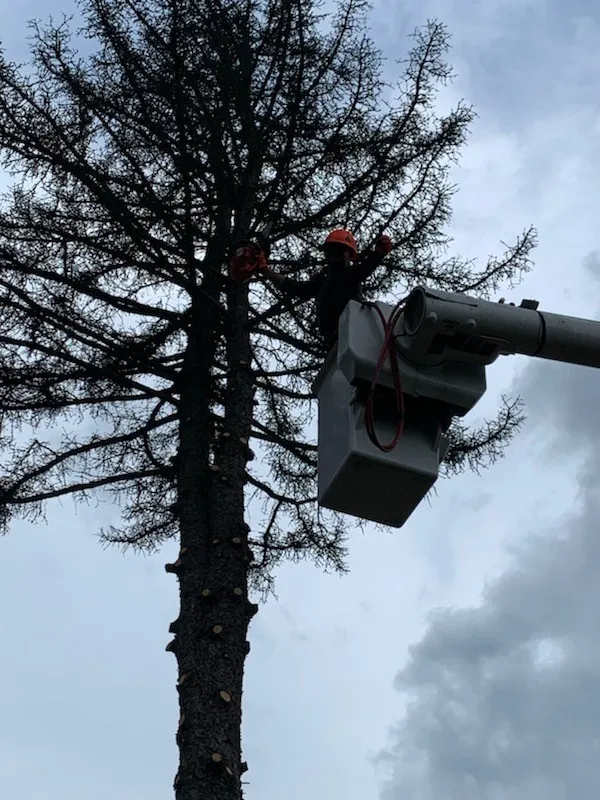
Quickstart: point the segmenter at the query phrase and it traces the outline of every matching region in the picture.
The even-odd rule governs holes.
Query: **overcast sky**
[[[598,537],[600,448],[596,439],[600,376],[591,370],[511,358],[489,369],[489,391],[472,418],[494,412],[500,391],[520,392],[527,400],[529,420],[522,437],[494,469],[441,482],[431,505],[424,504],[400,532],[370,532],[352,540],[349,577],[324,576],[308,565],[281,568],[277,595],[253,621],[244,700],[247,800],[329,798],[339,800],[594,800],[600,796],[600,647],[600,541]],[[177,615],[176,582],[162,570],[176,547],[150,559],[99,549],[94,532],[114,518],[110,507],[75,508],[69,500],[51,507],[47,525],[15,524],[12,534],[0,542],[0,796],[22,800],[163,800],[171,795],[177,757],[174,735],[178,716],[174,657],[164,652],[169,622]],[[428,16],[440,16],[453,32],[457,82],[444,94],[450,103],[465,97],[479,113],[456,178],[459,185],[453,228],[457,253],[482,259],[533,222],[541,234],[534,273],[507,298],[535,297],[546,310],[582,316],[600,317],[599,150],[600,116],[597,99],[600,13],[591,2],[414,0],[405,4],[377,2],[372,19],[377,41],[391,61],[405,54],[405,34]],[[68,1],[4,2],[1,34],[11,56],[22,57],[27,17],[73,9]]]

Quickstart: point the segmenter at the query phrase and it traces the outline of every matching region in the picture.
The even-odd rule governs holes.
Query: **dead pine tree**
[[[283,558],[304,558],[343,571],[348,521],[318,512],[315,498],[316,446],[305,431],[315,409],[310,386],[322,361],[309,304],[287,303],[266,283],[233,283],[227,269],[233,245],[268,221],[273,224],[271,262],[280,270],[307,277],[317,267],[318,247],[331,227],[349,227],[365,245],[383,230],[393,238],[394,251],[367,287],[370,299],[394,290],[399,297],[417,283],[488,296],[526,270],[535,234],[529,229],[501,256],[476,269],[470,261],[448,256],[451,187],[448,171],[464,142],[474,112],[462,103],[440,117],[435,92],[450,76],[447,30],[434,20],[415,32],[397,86],[383,81],[383,58],[366,33],[369,9],[365,0],[341,0],[329,17],[312,0],[83,0],[84,29],[72,32],[72,22],[33,24],[30,62],[20,66],[0,60],[0,155],[8,183],[0,213],[0,405],[1,435],[0,498],[4,531],[16,515],[35,520],[49,500],[71,494],[77,501],[94,493],[119,503],[123,524],[101,532],[106,542],[149,551],[176,537],[180,556],[167,568],[179,581],[180,612],[168,647],[178,662],[180,762],[174,784],[176,800],[237,800],[242,796],[241,701],[249,622],[258,609],[250,594],[269,589],[273,566]],[[500,455],[522,420],[519,403],[506,401],[497,417],[476,430],[454,425],[448,469],[479,468]],[[250,530],[245,511],[254,494],[264,499],[264,519]]]

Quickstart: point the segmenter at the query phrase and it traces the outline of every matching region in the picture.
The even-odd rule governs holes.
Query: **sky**
[[[420,507],[402,529],[384,532],[370,528],[350,540],[349,576],[324,575],[310,565],[286,565],[277,572],[277,593],[253,620],[244,696],[244,736],[247,800],[330,798],[334,800],[592,800],[600,796],[600,714],[599,581],[600,541],[595,537],[600,501],[595,479],[600,467],[600,446],[594,436],[600,397],[600,376],[592,370],[511,356],[488,369],[488,392],[469,418],[494,413],[500,393],[521,394],[527,403],[528,424],[502,461],[480,475],[467,474],[437,483],[437,495]],[[49,507],[47,525],[18,523],[0,543],[0,796],[26,800],[157,800],[170,797],[177,760],[175,732],[178,717],[174,657],[164,652],[169,622],[177,616],[176,582],[163,571],[177,549],[174,543],[152,558],[100,549],[95,532],[115,519],[114,508],[63,501]],[[479,113],[455,177],[459,187],[452,226],[455,252],[482,260],[532,223],[540,234],[534,269],[521,286],[504,292],[509,301],[535,297],[545,311],[600,318],[600,236],[597,215],[600,180],[600,111],[597,100],[600,11],[590,2],[413,0],[404,4],[388,0],[374,3],[371,27],[391,66],[406,53],[406,33],[429,17],[442,18],[453,35],[456,81],[440,98],[450,104],[464,97]],[[12,58],[24,57],[27,18],[73,10],[68,1],[3,2],[2,38]]]

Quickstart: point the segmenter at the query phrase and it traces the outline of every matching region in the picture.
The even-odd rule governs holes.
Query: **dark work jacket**
[[[294,297],[304,301],[315,298],[316,302],[316,319],[318,328],[328,349],[337,342],[338,325],[341,314],[350,300],[362,301],[362,284],[375,270],[384,258],[371,250],[359,256],[358,260],[347,266],[333,268],[326,266],[308,280],[301,281],[286,277],[282,285],[282,292],[290,298]]]

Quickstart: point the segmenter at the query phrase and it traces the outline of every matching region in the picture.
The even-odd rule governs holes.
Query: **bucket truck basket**
[[[437,480],[440,463],[449,448],[445,431],[451,414],[465,414],[485,391],[485,373],[482,367],[470,365],[443,366],[422,371],[404,359],[400,359],[405,411],[402,437],[391,452],[382,451],[370,439],[365,421],[366,399],[375,375],[383,338],[381,326],[373,310],[353,301],[347,307],[340,320],[338,345],[330,353],[312,388],[318,399],[318,501],[322,507],[393,527],[401,527]],[[379,374],[375,398],[375,428],[379,441],[392,441],[397,423],[397,408],[389,368]],[[379,304],[387,320],[393,309],[389,305]]]

